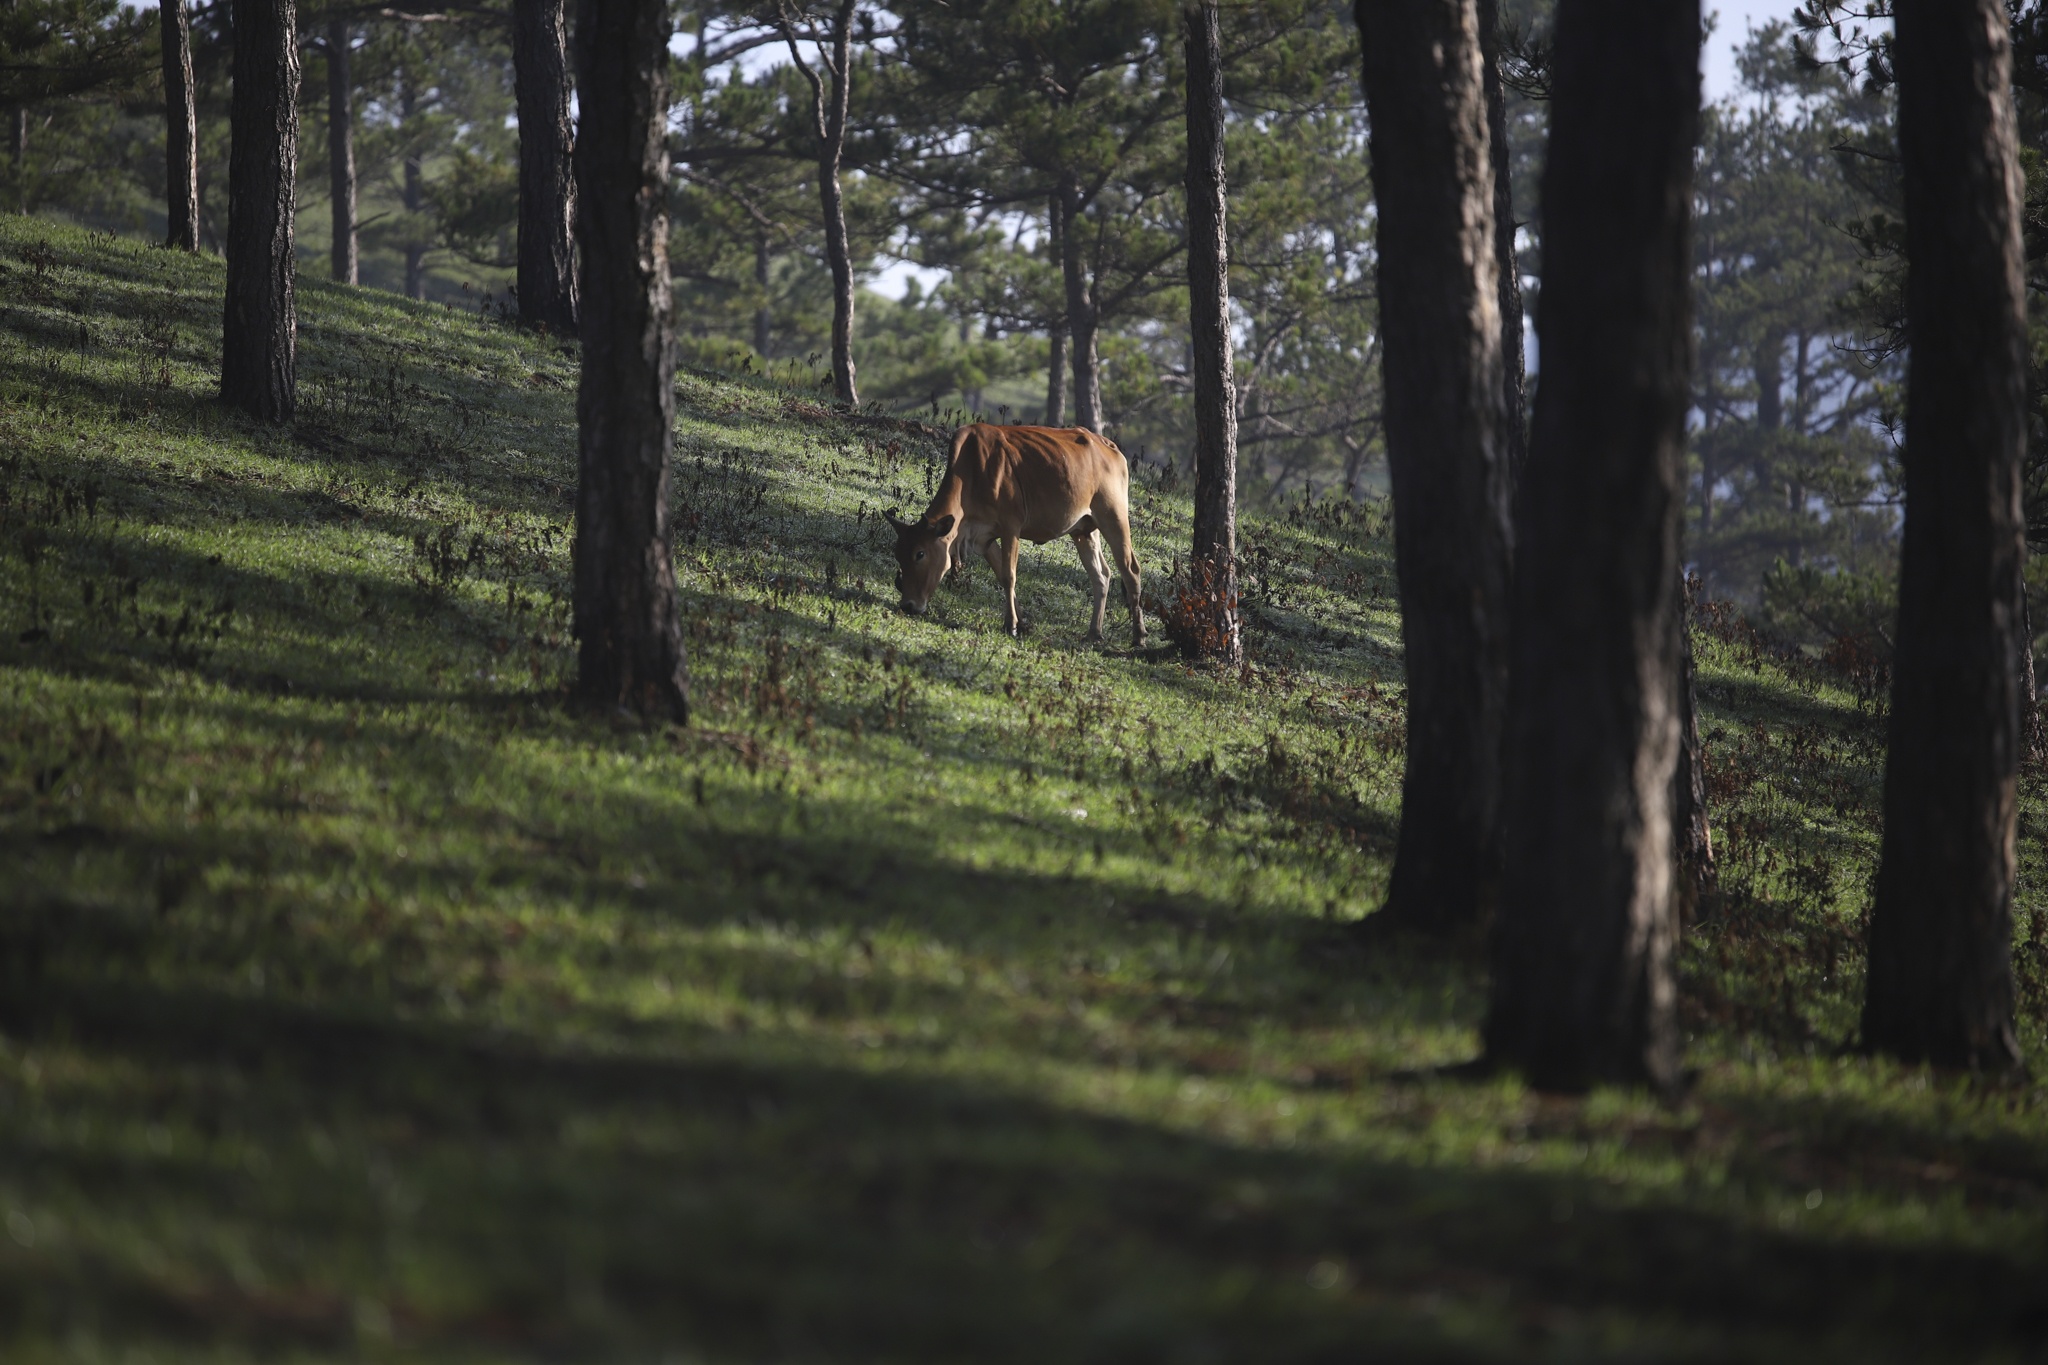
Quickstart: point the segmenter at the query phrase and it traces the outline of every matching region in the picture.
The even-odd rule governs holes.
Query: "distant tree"
[[[358,192],[354,132],[353,26],[345,17],[330,16],[320,48],[326,64],[331,233],[330,267],[333,280],[352,285],[359,283]]]
[[[901,50],[914,80],[903,92],[905,149],[889,172],[941,203],[982,213],[1034,212],[1049,200],[1047,234],[1058,241],[1059,303],[1051,310],[1034,301],[1049,330],[1063,322],[1072,381],[1064,396],[1077,426],[1102,430],[1102,329],[1170,286],[1162,270],[1184,247],[1184,239],[1161,213],[1184,178],[1185,160],[1171,136],[1183,110],[1167,78],[1169,34],[1176,8],[1157,0],[1089,0],[1065,6],[1015,5],[1006,0],[924,0],[897,6],[902,19]],[[986,277],[1014,301],[1022,291],[1008,288],[1000,271]]]
[[[1510,565],[1509,484],[1493,206],[1495,193],[1480,33],[1474,0],[1356,0],[1371,126],[1388,453],[1393,487],[1397,574],[1407,675],[1407,756],[1398,847],[1383,922],[1441,935],[1470,930],[1489,912],[1498,868],[1501,729],[1506,699]]]
[[[841,175],[846,146],[847,124],[853,74],[852,41],[857,0],[833,0],[822,16],[810,13],[810,0],[775,0],[774,20],[795,65],[811,88],[816,151],[817,181],[833,295],[831,363],[837,401],[853,406],[859,403],[852,349],[854,318],[854,284]],[[819,72],[802,54],[799,40],[811,43]]]
[[[295,177],[297,161],[299,64],[295,0],[233,0],[234,36],[226,280],[221,393],[227,403],[270,422],[289,423],[295,412]]]
[[[1896,397],[1897,363],[1882,347],[1861,346],[1844,307],[1864,273],[1857,240],[1844,230],[1889,207],[1871,194],[1871,182],[1892,167],[1890,103],[1833,66],[1798,61],[1783,24],[1760,28],[1737,54],[1743,93],[1705,110],[1695,186],[1695,256],[1698,357],[1694,371],[1694,406],[1698,415],[1688,552],[1714,593],[1763,606],[1775,627],[1805,638],[1889,633],[1889,614],[1859,623],[1824,605],[1826,583],[1800,569],[1889,580],[1895,570],[1896,522],[1886,444],[1873,422]],[[1882,149],[1883,161],[1845,148]]]
[[[1243,659],[1238,604],[1236,528],[1236,418],[1231,329],[1222,43],[1218,4],[1212,2],[1184,5],[1182,16],[1186,53],[1188,271],[1195,431],[1195,501],[1191,571],[1210,618],[1200,638],[1207,651],[1233,666]]]
[[[2027,365],[2020,177],[2012,102],[2009,17],[2000,0],[1939,4],[1899,0],[1890,59],[1899,91],[1899,142],[1905,194],[1908,367],[1905,468],[1906,512],[1885,790],[1884,836],[1870,931],[1868,983],[1862,1022],[1866,1046],[1907,1060],[1993,1071],[2017,1066],[2011,951],[2017,765],[2021,736],[2017,691],[2023,545],[2020,470],[2027,439]]]
[[[149,17],[114,0],[10,0],[0,8],[0,107],[8,121],[8,175],[15,212],[29,213],[36,197],[29,157],[31,107],[55,102],[74,103],[86,97],[140,92],[135,88],[158,64],[144,46]]]
[[[581,129],[574,152],[577,195],[576,230],[581,262],[582,372],[578,398],[579,462],[573,592],[579,695],[589,704],[684,722],[688,709],[686,663],[671,555],[670,512],[674,363],[667,239],[669,9],[666,0],[576,0],[576,51]]]
[[[199,209],[196,102],[191,46],[189,5],[186,0],[162,0],[160,11],[163,78],[166,116],[166,180],[167,246],[196,252],[199,244]]]
[[[514,0],[512,11],[512,46],[518,109],[519,159],[517,284],[521,322],[559,336],[576,336],[578,316],[573,236],[574,189],[565,0]]]
[[[1049,338],[1046,395],[1042,421],[1045,425],[1062,427],[1065,423],[1070,339],[1064,309],[1046,319],[1045,329]],[[1055,194],[1047,199],[1048,254],[1054,261],[1064,262],[1064,222],[1063,201]]]
[[[1530,453],[1519,497],[1505,775],[1506,850],[1485,1041],[1490,1062],[1519,1070],[1539,1087],[1573,1089],[1604,1081],[1672,1086],[1678,1078],[1671,788],[1679,741],[1680,630],[1676,586],[1691,342],[1690,189],[1699,112],[1699,0],[1559,0],[1552,71],[1551,140],[1543,183],[1544,287],[1538,318],[1542,364]]]

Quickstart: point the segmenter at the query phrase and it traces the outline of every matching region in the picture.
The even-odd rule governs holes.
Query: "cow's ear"
[[[883,511],[884,518],[895,528],[900,531],[907,528],[910,524],[900,519],[894,508]]]
[[[955,522],[955,518],[952,514],[948,514],[934,524],[933,529],[936,534],[942,537],[949,534]]]

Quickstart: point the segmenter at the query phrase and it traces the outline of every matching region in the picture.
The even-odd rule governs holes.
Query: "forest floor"
[[[575,358],[485,317],[302,281],[299,421],[287,431],[248,424],[215,403],[220,263],[0,216],[0,1341],[7,1360],[1142,1361],[2048,1359],[2048,1091],[1899,1068],[1850,1054],[1877,815],[1883,717],[1856,660],[1787,657],[1711,609],[1697,631],[1723,884],[1683,949],[1691,1090],[1674,1104],[1615,1090],[1572,1099],[1438,1071],[1475,1055],[1484,971],[1461,957],[1362,943],[1355,926],[1383,891],[1397,812],[1403,695],[1383,511],[1300,503],[1247,516],[1253,665],[1225,675],[1131,648],[1117,602],[1108,646],[1085,646],[1082,574],[1062,545],[1026,554],[1023,640],[1004,638],[984,566],[919,620],[893,610],[883,507],[921,507],[943,445],[929,428],[823,413],[810,375],[679,380],[676,547],[697,707],[688,729],[650,728],[566,709]],[[2027,781],[2019,952],[2024,1045],[2048,1058],[2042,781]],[[1157,594],[1189,529],[1186,498],[1149,475],[1135,493],[1141,558]]]

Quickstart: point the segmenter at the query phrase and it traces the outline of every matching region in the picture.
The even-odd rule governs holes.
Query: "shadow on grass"
[[[1905,1250],[1771,1233],[1696,1213],[1609,1200],[1592,1180],[1376,1163],[1333,1150],[1261,1150],[1061,1107],[971,1080],[866,1070],[731,1040],[673,1055],[647,1055],[369,1013],[284,1007],[212,992],[153,989],[86,976],[48,983],[11,1006],[11,1031],[145,1083],[142,1095],[71,1093],[77,1140],[40,1140],[18,1125],[0,1137],[0,1164],[35,1175],[43,1206],[117,1208],[131,1228],[206,1228],[188,1257],[169,1262],[116,1242],[94,1259],[9,1253],[0,1272],[17,1323],[55,1340],[84,1331],[113,1344],[322,1351],[368,1336],[428,1352],[485,1346],[525,1357],[637,1355],[685,1341],[719,1359],[1068,1361],[1353,1360],[1362,1349],[1405,1359],[1523,1359],[1531,1354],[1720,1356],[1810,1346],[1845,1359],[2022,1349],[2043,1327],[2035,1267],[1948,1248]],[[166,1135],[147,1159],[120,1158],[85,1134],[145,1118]],[[218,1248],[243,1248],[258,1268],[237,1270]]]

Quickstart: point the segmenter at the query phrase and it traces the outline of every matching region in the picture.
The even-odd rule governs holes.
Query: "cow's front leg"
[[[1005,628],[1012,637],[1019,635],[1020,619],[1016,602],[1016,580],[1020,549],[1020,541],[1015,535],[1001,538],[991,538],[986,547],[985,556],[994,572],[1005,601]]]

